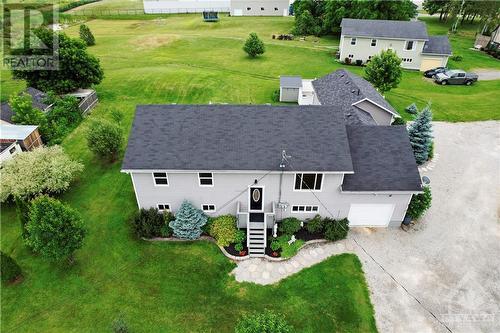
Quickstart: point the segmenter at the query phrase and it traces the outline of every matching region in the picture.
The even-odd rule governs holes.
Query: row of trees
[[[342,18],[375,19],[408,20],[417,15],[417,7],[412,1],[408,0],[389,1],[379,0],[372,1],[354,0],[322,1],[324,0],[298,0],[294,2],[295,24],[294,33],[300,35],[322,35],[339,32]]]
[[[489,24],[492,28],[500,23],[500,2],[498,1],[452,0],[425,0],[423,3],[423,7],[430,15],[439,14],[439,20],[445,22],[451,19],[455,19],[459,15],[461,15],[461,22],[467,21],[472,22],[478,17],[485,25]]]

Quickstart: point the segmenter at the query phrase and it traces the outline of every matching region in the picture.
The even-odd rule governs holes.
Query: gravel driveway
[[[500,224],[499,220],[500,168],[500,122],[452,123],[434,123],[435,148],[439,158],[432,170],[421,173],[430,177],[433,191],[433,205],[419,224],[408,232],[397,229],[362,229],[354,232],[354,236],[373,257],[440,319],[446,322],[453,332],[500,332]],[[409,296],[361,251],[356,250],[363,263],[375,308],[377,324],[381,332],[446,332],[447,330]]]
[[[476,69],[471,71],[472,72],[478,74],[478,80],[482,81],[495,80],[500,80],[500,70],[488,69]]]
[[[399,228],[380,229],[374,228],[360,228],[351,230],[350,234],[386,271],[377,264],[358,246],[351,240],[317,245],[301,250],[299,254],[287,262],[266,262],[257,258],[239,262],[234,272],[237,281],[250,281],[262,284],[274,283],[287,276],[323,260],[328,256],[346,252],[355,252],[362,262],[375,310],[378,329],[382,332],[447,332],[448,330],[431,315],[430,311],[454,332],[500,332],[500,225],[499,221],[500,167],[500,122],[491,121],[470,123],[434,123],[435,149],[436,156],[433,162],[421,169],[421,174],[431,178],[433,205],[420,222],[407,232]],[[389,273],[406,288],[410,295],[390,277]],[[422,304],[418,303],[411,295],[415,296]]]

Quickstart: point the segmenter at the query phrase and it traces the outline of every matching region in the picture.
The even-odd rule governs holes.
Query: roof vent
[[[340,77],[344,77],[344,75],[346,74],[342,73],[341,72]]]
[[[357,93],[358,97],[360,94],[360,89],[358,88]]]
[[[349,81],[346,81],[345,83],[346,85],[349,84]]]
[[[351,89],[351,93],[355,93],[356,91],[354,88],[352,91]]]

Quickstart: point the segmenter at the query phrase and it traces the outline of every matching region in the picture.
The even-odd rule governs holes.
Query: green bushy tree
[[[55,52],[59,55],[58,64],[58,70],[49,69],[43,70],[37,68],[30,70],[21,69],[12,71],[14,78],[26,80],[28,86],[34,87],[43,91],[53,91],[58,94],[68,93],[79,88],[88,88],[101,82],[103,78],[103,72],[98,59],[87,52],[85,43],[81,40],[77,38],[70,38],[66,34],[52,31],[45,28],[36,28],[31,32],[47,47],[43,49],[26,47],[22,49],[16,50],[16,54],[21,54],[26,56],[37,55],[47,55],[52,56]],[[53,44],[56,38],[58,41],[58,45]]]
[[[264,54],[265,50],[265,46],[263,42],[258,36],[256,33],[250,33],[250,34],[244,45],[243,49],[249,56],[253,58],[259,55]]]
[[[12,121],[17,124],[26,125],[35,125],[39,126],[40,131],[43,135],[47,122],[45,115],[42,111],[38,109],[33,107],[32,98],[28,93],[24,92],[22,94],[16,95],[11,96],[9,100],[9,104],[13,112]]]
[[[133,227],[135,234],[139,237],[149,238],[158,237],[167,237],[171,236],[172,232],[168,224],[174,219],[172,213],[168,212],[164,212],[163,214],[156,208],[145,209],[143,208],[136,214],[133,220]]]
[[[237,228],[236,227],[236,217],[231,215],[224,215],[218,217],[213,220],[210,226],[209,234],[216,239],[218,246],[228,246],[236,241]]]
[[[46,196],[40,196],[32,201],[29,213],[29,220],[26,227],[27,233],[25,240],[26,244],[36,252],[49,259],[58,261],[64,259],[72,259],[74,251],[82,247],[86,231],[81,216],[77,211],[57,200]]]
[[[383,51],[378,55],[373,56],[365,68],[365,78],[377,88],[382,94],[392,89],[397,87],[400,82],[402,77],[401,60],[392,50],[388,49],[388,50]]]
[[[421,217],[431,206],[432,198],[431,190],[429,186],[425,186],[423,189],[423,193],[417,194],[412,196],[412,198],[408,207],[407,214],[413,218],[413,219],[417,219]]]
[[[80,39],[82,39],[85,43],[87,46],[91,46],[95,45],[95,38],[90,29],[87,25],[83,24],[81,26],[80,24],[79,33]]]
[[[324,229],[324,221],[321,217],[320,215],[316,215],[315,217],[307,221],[307,223],[305,225],[306,230],[311,233],[322,233]]]
[[[69,134],[74,128],[76,128],[83,118],[80,110],[78,106],[78,100],[72,96],[66,96],[64,97],[54,97],[52,100],[53,105],[51,110],[47,112],[46,116],[47,122],[47,129],[45,132],[44,139],[50,144],[57,144],[61,143],[65,136]]]
[[[199,238],[202,233],[202,228],[207,222],[207,216],[200,210],[195,208],[193,205],[186,201],[184,201],[179,209],[176,213],[175,220],[171,221],[169,224],[173,231],[174,236],[183,239],[195,239]]]
[[[345,239],[347,236],[349,228],[349,221],[345,218],[340,220],[336,220],[328,218],[325,218],[324,224],[325,226],[325,231],[324,235],[327,240],[334,241]]]
[[[317,19],[313,17],[310,11],[306,9],[306,10],[302,11],[298,16],[296,16],[295,22],[295,26],[293,32],[298,35],[312,35],[319,36],[321,33],[321,28],[319,24]]]
[[[113,162],[116,158],[122,146],[123,140],[123,132],[120,126],[104,120],[100,120],[98,121],[93,121],[90,125],[90,127],[87,133],[87,144],[89,149],[97,156],[102,159],[106,159]]]
[[[255,314],[247,315],[243,316],[238,322],[235,328],[235,333],[290,333],[294,331],[292,326],[288,324],[284,316],[281,314],[276,313],[272,311],[267,310],[263,312]]]
[[[420,165],[427,161],[429,158],[429,152],[431,148],[433,136],[432,135],[432,114],[431,110],[430,105],[427,105],[416,117],[414,122],[409,126],[408,131],[411,146],[413,150],[416,162]]]
[[[68,189],[70,184],[74,179],[83,169],[82,164],[69,158],[64,152],[60,146],[54,146],[50,147],[38,147],[31,151],[18,154],[15,158],[4,162],[2,166],[2,180],[0,183],[0,201],[4,201],[11,197],[15,199],[28,201],[38,195],[43,194],[51,194],[60,193]]]
[[[289,217],[284,219],[280,222],[278,227],[280,232],[287,235],[292,235],[301,229],[301,221],[298,219],[294,217]]]
[[[3,252],[0,251],[0,274],[2,283],[9,283],[14,281],[22,276],[22,271],[19,265],[15,261],[15,260]]]

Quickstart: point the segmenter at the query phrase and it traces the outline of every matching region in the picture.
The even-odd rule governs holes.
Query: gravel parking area
[[[355,252],[362,262],[375,310],[378,329],[382,332],[448,332],[446,326],[453,332],[500,332],[500,225],[499,221],[500,175],[500,122],[489,121],[472,123],[434,123],[435,151],[439,158],[428,166],[421,169],[421,173],[431,179],[433,205],[422,220],[407,232],[398,228],[387,229],[365,228],[353,230],[351,234],[367,252],[350,240],[332,244],[324,244],[301,250],[301,254],[287,263],[264,263],[258,258],[239,263],[234,272],[237,280],[251,281],[264,284],[271,283],[322,260],[326,256],[346,252]],[[389,272],[407,291],[395,282]],[[433,316],[434,315],[445,324],[439,323]],[[371,255],[383,268],[373,261]]]
[[[368,251],[388,271],[454,332],[500,332],[500,226],[499,219],[500,169],[500,121],[469,123],[434,123],[435,148],[440,157],[432,169],[421,172],[430,178],[433,191],[433,205],[419,224],[408,232],[400,230],[362,229],[354,233],[358,240]],[[360,253],[376,312],[377,324],[381,332],[448,332],[413,299],[399,287],[368,258]]]

